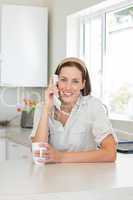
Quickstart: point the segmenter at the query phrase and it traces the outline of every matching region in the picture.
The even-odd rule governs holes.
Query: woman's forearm
[[[85,163],[92,162],[114,162],[116,159],[116,152],[107,151],[102,149],[98,149],[100,150],[87,151],[83,152],[62,152],[62,156],[61,161],[63,163],[76,163],[81,162]]]
[[[41,117],[37,130],[35,135],[32,139],[32,142],[43,142],[41,141],[45,142],[48,142],[48,125],[49,109],[45,106],[44,106]]]
[[[103,140],[100,146],[100,149],[88,151],[78,152],[62,152],[61,162],[114,162],[116,159],[116,142],[111,134],[110,134]]]

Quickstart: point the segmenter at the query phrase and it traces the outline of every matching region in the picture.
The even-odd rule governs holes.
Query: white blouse
[[[48,123],[49,135],[49,143],[55,148],[59,150],[66,151],[81,151],[92,150],[97,149],[97,148],[105,137],[106,137],[110,134],[112,134],[117,143],[117,139],[115,134],[113,131],[112,126],[106,114],[105,108],[104,107],[102,103],[98,99],[94,97],[89,95],[87,96],[82,96],[82,95],[78,98],[77,102],[73,108],[69,117],[65,125],[64,126],[58,121],[53,118],[55,117],[50,116],[49,119]],[[42,109],[43,104],[41,102],[36,108],[34,118],[34,122],[33,129],[30,137],[34,137],[36,133],[39,123],[41,117]]]

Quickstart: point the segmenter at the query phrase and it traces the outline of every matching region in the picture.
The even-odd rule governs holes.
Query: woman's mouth
[[[64,97],[72,97],[73,95],[73,93],[71,92],[61,92],[61,96]]]

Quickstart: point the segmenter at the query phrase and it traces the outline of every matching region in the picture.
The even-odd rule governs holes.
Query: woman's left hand
[[[63,153],[59,151],[54,148],[49,144],[48,143],[44,143],[43,146],[47,148],[46,149],[44,153],[43,152],[43,157],[45,157],[46,161],[45,159],[45,163],[60,163],[61,161],[62,155]]]

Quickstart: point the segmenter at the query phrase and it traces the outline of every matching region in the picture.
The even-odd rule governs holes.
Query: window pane
[[[95,17],[88,19],[88,23],[86,23],[84,31],[85,31],[85,35],[84,33],[85,39],[84,38],[85,43],[84,45],[85,49],[85,53],[84,58],[87,64],[88,64],[88,68],[91,79],[92,87],[92,93],[96,96],[101,96],[101,76],[102,56],[101,46],[102,38],[101,34],[102,30],[102,18],[98,16],[99,17]]]
[[[104,97],[107,103],[109,104],[111,113],[116,115],[117,116],[126,116],[132,119],[133,115],[133,61],[133,11],[133,7],[131,7],[119,11],[113,12],[111,12],[107,14],[107,61],[106,65],[104,69],[105,76],[104,91]]]

